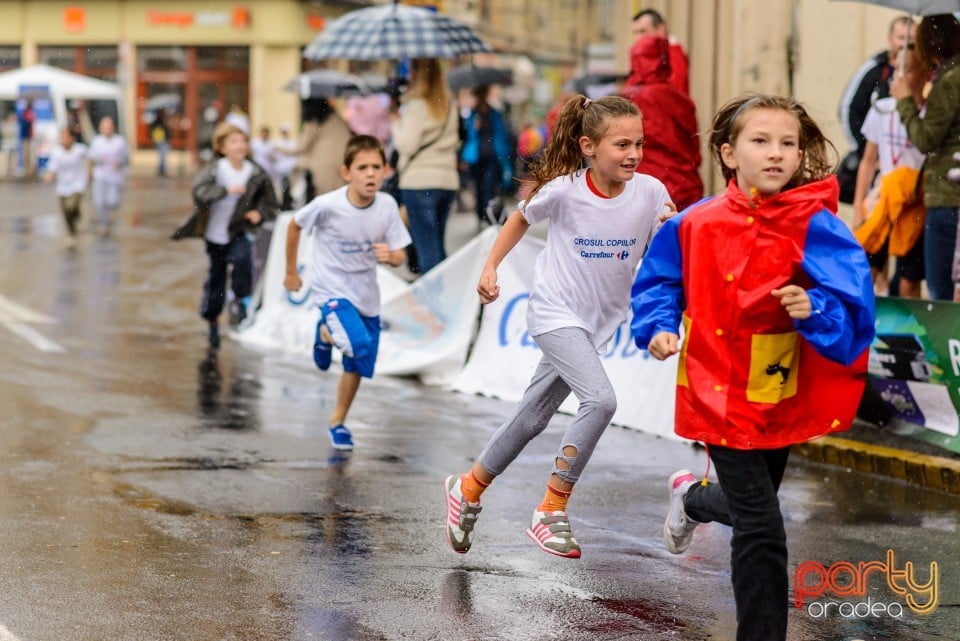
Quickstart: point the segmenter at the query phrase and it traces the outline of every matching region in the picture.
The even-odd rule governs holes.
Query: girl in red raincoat
[[[830,143],[802,106],[789,98],[757,95],[741,97],[723,106],[714,118],[710,144],[728,184],[725,193],[699,203],[666,223],[651,243],[633,288],[631,331],[638,345],[660,361],[679,353],[675,431],[681,436],[705,443],[720,483],[699,482],[687,469],[676,472],[668,482],[670,506],[663,537],[669,551],[679,555],[689,547],[697,523],[715,521],[732,526],[732,579],[737,610],[737,641],[782,641],[786,638],[788,577],[786,538],[777,493],[787,462],[790,445],[844,429],[852,423],[865,381],[868,348],[874,336],[874,296],[865,253],[836,213],[839,188],[826,155]],[[684,341],[679,348],[678,327],[684,326]]]

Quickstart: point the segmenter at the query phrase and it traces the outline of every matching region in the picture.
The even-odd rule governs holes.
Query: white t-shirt
[[[602,352],[619,325],[626,319],[635,272],[639,261],[659,225],[658,217],[667,210],[668,192],[659,179],[636,173],[617,197],[605,199],[594,194],[587,184],[584,170],[569,176],[559,177],[544,185],[529,202],[520,202],[520,210],[530,224],[550,220],[546,247],[538,256],[527,314],[528,332],[534,336],[565,327],[579,327],[587,332],[598,351]]]
[[[313,256],[310,278],[313,293],[320,304],[334,298],[348,299],[362,316],[378,316],[380,309],[380,294],[376,276],[377,259],[372,247],[373,243],[386,243],[391,251],[402,249],[411,243],[411,238],[400,217],[397,202],[389,195],[379,191],[370,205],[364,208],[355,207],[346,196],[350,186],[346,185],[315,198],[294,214],[294,220],[302,229],[314,233]]]
[[[281,138],[274,139],[273,144],[275,152],[274,169],[277,175],[282,176],[289,176],[297,166],[298,162],[298,156],[295,151],[297,147],[297,141],[290,138]]]
[[[908,167],[919,170],[924,160],[924,155],[910,143],[907,132],[901,121],[896,106],[896,98],[888,97],[876,101],[867,114],[861,132],[867,140],[877,145],[880,166],[879,175],[883,177],[898,167]]]
[[[241,194],[228,192],[224,198],[218,200],[211,204],[209,220],[205,232],[205,238],[208,242],[224,245],[229,244],[230,240],[228,228]],[[245,160],[242,166],[239,170],[233,167],[225,157],[217,160],[217,183],[227,189],[235,185],[241,185],[245,187],[253,172],[253,164]]]
[[[56,191],[59,196],[67,196],[84,192],[88,185],[88,177],[87,158],[88,148],[83,143],[73,143],[68,151],[61,144],[53,148],[46,170],[56,174]]]
[[[92,173],[94,181],[101,181],[113,184],[122,184],[124,180],[124,168],[128,161],[129,155],[127,144],[124,138],[118,134],[107,137],[98,134],[92,139],[88,155],[93,163],[93,169]]]
[[[273,175],[276,171],[275,165],[276,163],[276,154],[273,142],[260,138],[253,138],[250,142],[250,149],[253,160],[263,168],[269,175]]]

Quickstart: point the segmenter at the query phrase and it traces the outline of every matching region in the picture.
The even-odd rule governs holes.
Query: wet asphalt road
[[[660,542],[668,474],[683,466],[702,474],[707,462],[702,450],[615,427],[608,429],[570,503],[571,516],[585,555],[577,562],[540,553],[523,533],[549,471],[553,452],[568,418],[560,415],[487,493],[472,552],[455,556],[443,542],[443,477],[468,467],[511,405],[384,377],[363,384],[350,419],[358,447],[346,456],[330,449],[324,424],[335,395],[336,373],[321,374],[303,357],[257,352],[227,339],[219,353],[209,353],[196,308],[207,261],[199,243],[170,243],[165,237],[189,208],[189,180],[138,177],[131,184],[114,237],[102,240],[86,233],[76,250],[65,250],[52,186],[0,182],[0,407],[4,408],[0,425],[0,641],[113,640],[570,640],[728,640],[735,630],[727,528],[701,525],[688,554],[672,557]],[[898,569],[911,560],[919,581],[928,579],[931,562],[938,562],[939,606],[927,615],[914,614],[878,573],[869,578],[865,597],[827,595],[810,601],[836,603],[828,616],[790,607],[790,640],[839,641],[893,639],[939,640],[960,639],[960,498],[795,459],[780,490],[790,545],[790,572],[803,562],[884,561],[892,548]],[[850,609],[867,598],[901,610],[902,616],[843,616],[839,603]],[[470,235],[469,214],[459,214],[450,233]]]

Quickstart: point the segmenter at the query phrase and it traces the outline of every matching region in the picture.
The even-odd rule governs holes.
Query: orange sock
[[[484,483],[478,479],[472,468],[471,470],[461,476],[461,492],[468,502],[473,503],[478,502],[482,493],[489,485],[489,483]]]
[[[567,503],[572,491],[566,491],[560,490],[554,487],[548,482],[546,491],[542,503],[538,506],[537,510],[543,512],[565,511]]]

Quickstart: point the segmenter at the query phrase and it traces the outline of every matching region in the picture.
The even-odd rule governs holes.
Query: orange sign
[[[243,29],[250,27],[250,13],[248,9],[244,7],[236,7],[232,9],[231,19],[232,28]]]
[[[65,31],[71,33],[81,32],[85,30],[85,9],[81,7],[65,7],[63,14],[63,23]]]
[[[245,29],[250,26],[251,18],[249,8],[238,6],[229,11],[168,11],[148,10],[146,16],[147,22],[152,26],[174,26],[182,28],[193,26],[206,27],[218,27],[229,26],[235,29]]]
[[[195,15],[191,12],[168,12],[151,10],[147,12],[147,23],[153,26],[170,26],[187,27],[193,24]]]

